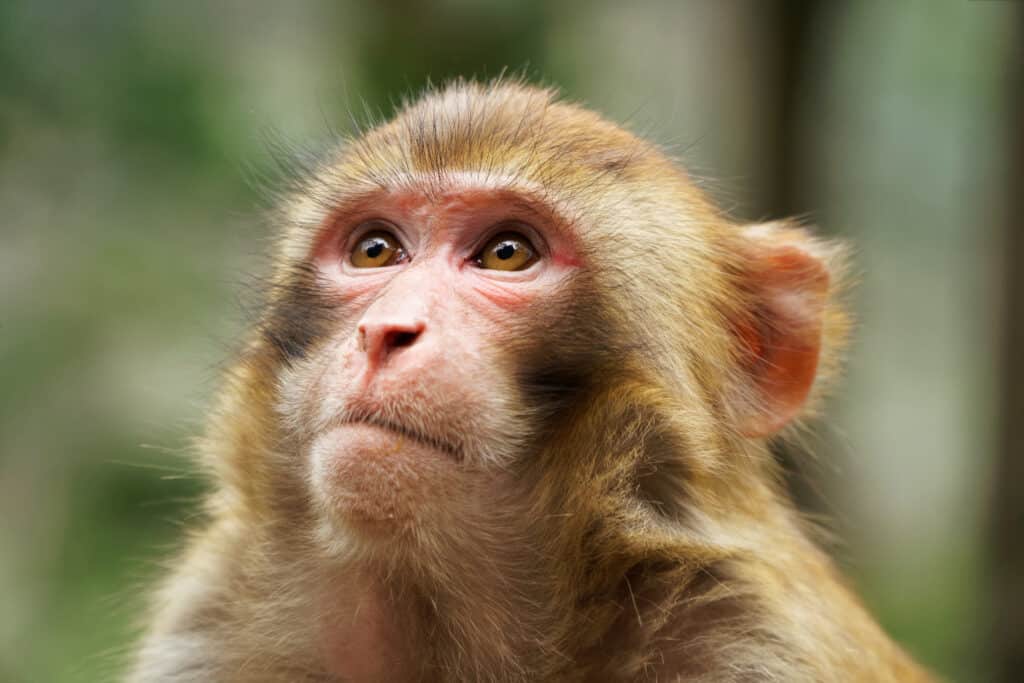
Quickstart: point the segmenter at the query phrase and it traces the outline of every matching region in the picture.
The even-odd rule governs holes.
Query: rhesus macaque
[[[216,487],[206,503],[207,523],[194,536],[162,591],[129,680],[146,682],[421,681],[907,681],[929,678],[878,627],[847,587],[786,496],[767,442],[807,415],[836,367],[849,322],[836,297],[843,284],[843,249],[789,222],[736,226],[656,147],[549,91],[502,80],[488,85],[459,83],[425,94],[390,121],[330,150],[292,186],[277,215],[280,237],[266,308],[228,378],[200,449]]]

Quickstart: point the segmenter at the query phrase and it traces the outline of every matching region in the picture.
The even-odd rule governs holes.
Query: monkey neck
[[[492,534],[479,538],[478,548],[450,548],[429,567],[412,557],[384,562],[357,558],[324,576],[322,605],[330,606],[323,618],[325,654],[330,672],[346,680],[484,680],[496,671],[511,672],[510,680],[551,679],[575,654],[573,626],[582,623],[570,591],[565,590],[562,562],[535,552],[523,553],[523,545],[539,548],[539,542],[526,544],[523,530],[509,530],[503,541]]]

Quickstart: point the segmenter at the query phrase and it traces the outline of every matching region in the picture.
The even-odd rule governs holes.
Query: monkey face
[[[580,261],[572,234],[528,200],[474,184],[471,179],[454,178],[444,191],[394,190],[367,196],[331,218],[311,247],[312,272],[303,288],[310,302],[303,314],[323,317],[307,344],[280,375],[279,414],[302,454],[310,495],[318,510],[333,524],[379,531],[442,526],[467,513],[465,507],[492,503],[495,491],[488,492],[535,434],[534,411],[523,408],[520,368],[527,357],[542,353],[536,327],[566,317],[570,286]]]
[[[297,486],[327,529],[448,530],[467,527],[472,515],[505,497],[529,508],[531,491],[578,476],[559,452],[593,457],[588,476],[637,492],[634,461],[657,446],[621,443],[626,432],[673,434],[673,440],[711,461],[729,439],[772,435],[798,415],[815,379],[828,279],[817,244],[797,229],[770,226],[749,232],[725,223],[678,168],[645,142],[571,105],[549,109],[545,93],[475,103],[457,91],[413,107],[394,122],[370,131],[309,172],[282,211],[285,225],[274,296],[262,327],[262,351],[277,387],[257,386],[259,405],[273,404],[275,455]],[[546,462],[521,477],[527,462]]]

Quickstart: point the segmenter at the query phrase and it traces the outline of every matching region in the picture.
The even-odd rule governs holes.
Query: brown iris
[[[403,261],[408,257],[401,244],[393,234],[384,230],[373,230],[360,238],[353,247],[349,257],[352,265],[358,268],[376,268],[394,265]]]
[[[536,251],[528,238],[519,233],[513,232],[502,232],[489,240],[477,255],[475,261],[481,268],[494,270],[513,271],[524,270],[537,261],[538,257]]]

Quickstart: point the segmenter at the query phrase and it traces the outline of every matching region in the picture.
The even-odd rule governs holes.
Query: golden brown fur
[[[765,438],[744,429],[773,398],[736,330],[789,338],[761,298],[759,267],[795,252],[825,273],[791,274],[779,286],[824,282],[823,295],[807,305],[820,329],[821,358],[806,414],[837,367],[848,322],[835,297],[842,284],[842,251],[788,222],[748,229],[730,223],[689,181],[681,168],[650,144],[545,90],[505,81],[487,85],[457,82],[404,107],[395,119],[343,144],[296,184],[277,216],[282,232],[266,314],[230,374],[202,444],[202,456],[216,487],[207,504],[208,525],[196,533],[158,600],[131,681],[332,681],[332,657],[379,659],[386,664],[365,677],[384,680],[579,681],[907,681],[928,679],[875,624],[843,582],[783,493]],[[333,319],[346,315],[321,298],[305,264],[324,224],[345,207],[384,188],[414,187],[438,194],[464,178],[526,198],[576,235],[583,263],[549,320],[535,319],[508,346],[507,384],[494,389],[510,399],[489,411],[510,425],[530,425],[523,441],[479,460],[474,478],[452,484],[450,522],[440,530],[409,528],[396,543],[365,544],[325,532],[306,480],[303,426],[282,418],[282,402]],[[366,600],[385,607],[360,624],[372,651],[326,642],[315,624],[345,624]],[[476,486],[494,492],[486,508],[474,503]]]

